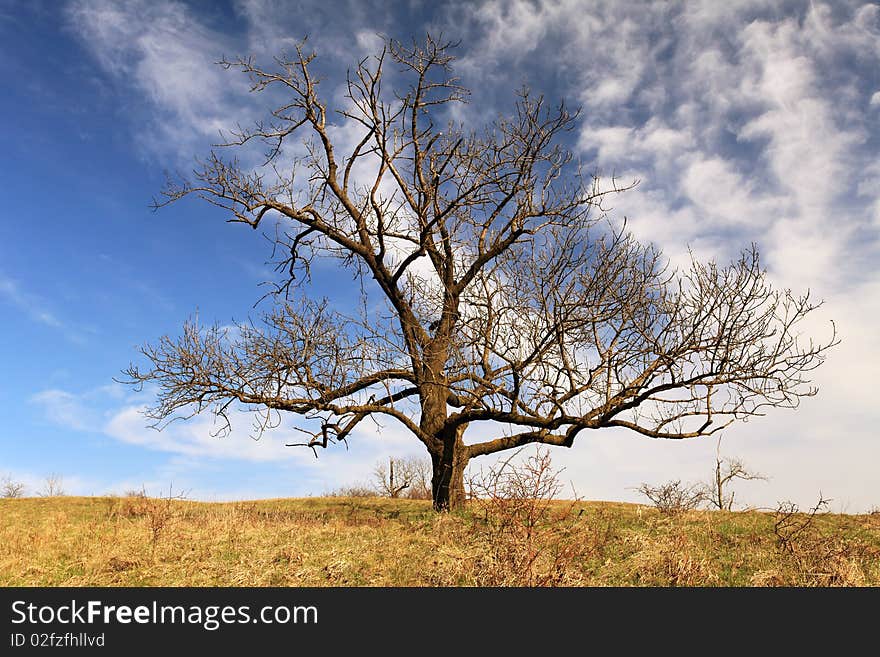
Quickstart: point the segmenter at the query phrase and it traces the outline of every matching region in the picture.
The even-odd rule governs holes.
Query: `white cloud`
[[[640,147],[644,152],[654,155],[657,159],[654,166],[662,166],[662,160],[669,160],[679,154],[685,152],[693,147],[694,137],[688,129],[675,129],[668,127],[659,117],[652,117],[639,131],[641,135]]]
[[[769,140],[764,152],[779,185],[794,197],[802,213],[809,213],[826,210],[841,190],[840,180],[848,173],[846,159],[849,149],[859,141],[858,136],[836,124],[830,102],[822,98],[812,79],[811,67],[805,57],[791,52],[784,46],[777,47],[777,39],[769,35],[767,30],[756,31],[745,39],[745,45],[752,53],[760,52],[763,69],[758,87],[767,100],[768,109],[747,123],[739,132],[739,137],[746,140],[765,138]]]
[[[610,126],[582,132],[579,139],[579,144],[582,149],[597,148],[599,160],[603,162],[615,162],[628,157],[635,142],[634,130],[627,126]]]
[[[57,389],[48,389],[40,392],[30,397],[29,402],[41,408],[48,420],[62,427],[78,431],[85,431],[94,428],[94,412],[84,404],[80,397],[66,391]]]
[[[618,209],[625,209],[637,234],[657,240],[676,260],[687,243],[719,248],[721,258],[729,254],[729,246],[757,241],[778,282],[784,285],[818,286],[828,290],[840,289],[856,273],[839,263],[852,259],[853,252],[872,248],[863,231],[875,225],[877,194],[870,168],[871,151],[863,147],[871,127],[865,116],[849,110],[839,101],[858,96],[857,80],[837,74],[836,58],[851,52],[880,66],[866,40],[876,37],[875,12],[862,8],[835,23],[825,5],[813,4],[804,22],[763,11],[758,3],[709,3],[684,12],[675,29],[676,51],[658,64],[656,79],[641,86],[664,85],[676,94],[667,105],[641,125],[624,113],[613,116],[587,114],[578,145],[585,153],[594,148],[601,169],[639,171],[642,184],[632,198],[617,201]],[[600,62],[604,54],[592,52],[606,43],[586,44],[571,30],[562,36],[562,50]],[[582,97],[588,100],[596,89],[596,79],[584,74]],[[648,45],[632,41],[633,58],[647,55]],[[856,187],[866,199],[860,206],[851,203]],[[646,32],[657,18],[646,15],[641,24]],[[816,265],[805,270],[804,252],[812,255]],[[638,18],[624,6],[618,19]],[[715,30],[725,33],[724,41],[710,40]]]
[[[327,57],[337,58],[347,66],[355,53],[374,54],[376,34],[386,32],[392,26],[393,8],[381,0],[341,0],[331,3],[314,0],[304,0],[299,2],[295,11],[291,11],[290,4],[282,0],[235,0],[236,12],[243,18],[247,26],[249,50],[255,53],[272,56],[284,51],[289,52],[306,37],[310,46],[318,49]]]
[[[717,156],[699,160],[697,155],[684,169],[680,184],[680,190],[693,205],[695,211],[704,218],[705,223],[718,227],[742,226],[752,229],[764,229],[768,217],[778,216],[783,208],[777,199],[763,197],[761,193],[756,191],[754,181],[737,172],[730,162]]]
[[[217,437],[218,426],[207,416],[201,416],[185,422],[174,422],[159,431],[148,426],[149,422],[144,415],[145,407],[130,405],[114,411],[102,428],[103,432],[119,441],[149,449],[196,457],[211,458],[231,458],[252,461],[269,461],[291,456],[289,452],[271,433],[256,441],[248,435],[246,429],[249,425],[249,419],[245,419],[245,430],[241,430],[241,422],[236,422],[236,429],[229,436]],[[245,418],[234,418],[239,421]]]
[[[209,494],[218,499],[248,498],[247,489],[205,489],[200,477],[201,472],[239,462],[250,468],[265,467],[270,464],[287,473],[299,491],[319,494],[353,482],[367,482],[374,465],[383,457],[412,455],[427,456],[421,443],[394,419],[382,419],[379,424],[367,418],[350,436],[347,445],[332,445],[327,450],[317,449],[318,459],[310,449],[284,445],[303,441],[304,435],[291,429],[290,420],[279,428],[267,430],[259,440],[252,438],[253,414],[243,411],[231,412],[232,432],[219,438],[215,433],[219,426],[208,412],[189,420],[172,422],[159,431],[150,426],[151,422],[144,414],[146,398],[151,399],[154,392],[130,393],[120,385],[101,387],[78,393],[57,389],[46,390],[32,396],[30,401],[42,409],[47,420],[68,430],[102,434],[120,443],[171,456],[171,460],[148,477],[149,481],[136,481],[132,478],[89,487],[82,485],[76,490],[90,490],[90,494],[139,488],[143,485],[156,494],[172,481],[176,489],[190,489],[198,496]],[[284,490],[282,481],[273,490]]]
[[[236,48],[229,38],[202,24],[187,6],[175,0],[146,1],[74,0],[68,7],[67,13],[74,30],[102,68],[125,87],[134,87],[152,106],[154,111],[147,129],[136,135],[145,146],[163,153],[172,150],[189,160],[199,144],[219,141],[220,130],[227,131],[246,116],[246,107],[241,100],[247,89],[245,77],[221,69],[216,63],[225,53],[232,57]],[[128,108],[135,122],[141,114],[138,102],[132,102]]]
[[[303,442],[306,436],[291,429],[290,423],[276,429],[269,429],[258,439],[254,438],[253,423],[255,419],[252,413],[241,411],[230,414],[232,429],[230,435],[218,436],[217,431],[221,427],[208,412],[188,420],[172,422],[159,431],[149,426],[151,422],[144,415],[145,406],[129,404],[109,411],[107,420],[99,427],[105,434],[119,441],[153,450],[206,459],[233,459],[258,462],[292,462],[302,467],[315,460],[313,451],[305,448],[288,447],[284,444]],[[411,444],[415,439],[396,421],[383,422],[381,427],[366,419],[352,434],[349,441],[355,443],[377,441],[387,448],[398,449]],[[319,451],[320,460],[345,450],[345,446],[339,446]]]

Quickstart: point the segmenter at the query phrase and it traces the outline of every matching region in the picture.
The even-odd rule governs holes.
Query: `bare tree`
[[[836,339],[818,344],[803,338],[800,323],[818,304],[769,286],[754,245],[727,267],[695,261],[683,272],[668,271],[657,248],[641,244],[606,218],[603,200],[625,188],[581,173],[564,141],[578,114],[522,91],[510,115],[477,132],[450,121],[452,107],[469,95],[453,75],[451,46],[429,36],[423,44],[389,41],[375,57],[362,60],[348,76],[346,100],[334,108],[322,98],[312,68],[315,55],[300,45],[293,56],[278,57],[274,68],[263,68],[249,58],[221,62],[250,76],[253,91],[282,99],[269,117],[224,139],[228,148],[267,147],[265,164],[252,169],[212,152],[189,179],[171,180],[157,208],[193,194],[225,210],[229,221],[256,229],[269,224],[279,274],[269,311],[234,334],[188,321],[179,338],[164,337],[141,348],[150,365],[126,369],[128,382],[157,384],[160,393],[149,413],[156,425],[211,409],[229,429],[228,411],[237,406],[258,412],[258,433],[290,413],[312,450],[347,439],[364,419],[394,418],[422,442],[432,459],[432,497],[438,511],[464,503],[463,471],[472,458],[534,443],[570,447],[584,430],[622,427],[652,438],[683,439],[711,435],[733,422],[775,407],[796,408],[801,397],[816,394],[807,377]],[[358,280],[363,303],[345,314],[309,296],[310,264],[316,259],[335,260]],[[393,69],[394,93],[384,87],[388,65]],[[483,440],[466,444],[464,435],[472,427]]]
[[[413,499],[431,499],[431,486],[430,463],[416,457],[401,458],[389,458],[387,466],[384,461],[377,464],[373,471],[373,477],[379,493],[392,498],[405,497]]]
[[[726,493],[731,483],[735,480],[749,481],[754,480],[767,480],[767,477],[759,473],[751,472],[740,460],[722,457],[720,452],[721,440],[719,436],[716,451],[716,460],[714,476],[706,489],[706,498],[711,505],[721,510],[732,511],[734,502],[735,492]]]
[[[25,490],[25,486],[23,483],[13,480],[10,475],[5,475],[0,482],[0,497],[7,498],[19,498],[24,496]]]
[[[63,477],[57,473],[52,473],[45,478],[43,486],[38,493],[39,496],[44,497],[54,497],[66,495],[63,488]]]
[[[404,496],[409,499],[432,500],[432,465],[429,459],[412,456],[404,459],[404,463],[408,469],[411,484]]]
[[[392,498],[398,498],[405,489],[409,488],[411,483],[407,473],[400,466],[400,462],[395,473],[395,459],[389,458],[387,469],[385,464],[381,462],[374,468],[373,474],[380,493]]]

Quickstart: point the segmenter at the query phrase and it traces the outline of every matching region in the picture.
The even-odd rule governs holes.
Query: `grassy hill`
[[[775,513],[694,511],[668,516],[648,507],[618,503],[588,502],[487,506],[476,502],[463,513],[436,515],[425,501],[367,498],[309,498],[230,503],[207,503],[134,497],[0,499],[0,584],[7,586],[179,586],[395,586],[550,585],[629,586],[880,585],[880,515],[797,514],[784,520]]]

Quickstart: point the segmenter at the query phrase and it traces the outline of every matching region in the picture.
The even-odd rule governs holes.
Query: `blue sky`
[[[642,239],[656,242],[674,265],[691,249],[701,258],[729,259],[750,242],[757,242],[773,283],[827,300],[809,328],[821,339],[834,319],[843,340],[814,378],[821,391],[796,411],[779,411],[725,431],[723,448],[771,480],[742,484],[737,498],[764,507],[786,498],[807,506],[822,492],[838,510],[859,511],[880,504],[878,476],[880,409],[872,385],[880,365],[876,325],[880,318],[880,7],[860,2],[452,2],[448,3],[108,1],[0,2],[0,77],[0,148],[0,217],[0,473],[26,482],[33,493],[48,473],[60,473],[69,493],[100,494],[133,488],[189,490],[196,499],[220,499],[318,494],[368,477],[378,458],[420,453],[420,445],[399,427],[364,428],[349,443],[321,454],[284,447],[284,431],[251,440],[246,417],[227,438],[212,438],[210,417],[172,425],[161,433],[150,430],[139,411],[151,399],[113,382],[143,343],[177,331],[190,314],[223,324],[246,319],[270,272],[267,244],[258,234],[225,224],[218,210],[188,200],[154,214],[148,204],[162,186],[165,170],[185,170],[216,141],[218,130],[256,115],[244,79],[213,64],[223,55],[252,54],[265,59],[309,35],[332,98],[346,68],[375,50],[378,33],[404,39],[432,30],[461,41],[456,69],[473,96],[458,118],[475,128],[504,111],[519,85],[584,108],[570,145],[589,168],[642,182],[615,202],[614,212]],[[660,442],[619,432],[597,432],[580,437],[572,450],[554,451],[554,461],[584,498],[636,500],[638,483],[706,478],[713,463],[715,441]],[[344,303],[347,275],[325,271],[322,291]]]

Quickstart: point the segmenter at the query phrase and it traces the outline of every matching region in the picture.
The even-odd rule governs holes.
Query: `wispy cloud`
[[[94,430],[97,417],[93,410],[86,405],[81,397],[60,389],[48,389],[32,395],[29,399],[30,403],[42,409],[45,416],[48,420],[62,427],[78,431]]]
[[[273,464],[290,470],[293,478],[311,483],[308,489],[301,482],[298,488],[318,493],[330,490],[342,484],[366,479],[379,458],[420,453],[422,448],[402,425],[393,420],[379,424],[366,419],[351,435],[347,445],[338,445],[318,452],[318,459],[311,450],[301,447],[287,447],[286,443],[302,442],[304,436],[293,429],[289,421],[274,429],[269,429],[258,439],[254,438],[254,414],[242,410],[230,412],[232,430],[228,435],[218,436],[219,426],[208,412],[184,422],[178,421],[168,424],[160,431],[152,427],[144,412],[152,391],[133,393],[118,385],[95,388],[77,393],[56,388],[40,391],[28,400],[42,411],[47,420],[68,430],[101,434],[121,443],[171,455],[178,463],[189,464],[176,469],[179,475],[172,478],[182,485],[187,485],[186,470],[223,463]],[[163,480],[171,476],[164,472]]]
[[[877,121],[866,112],[876,102],[880,31],[877,6],[855,2],[830,5],[814,1],[783,12],[773,2],[636,3],[561,1],[553,3],[485,2],[458,13],[472,44],[463,60],[469,75],[488,77],[503,66],[562,78],[563,94],[580,102],[584,109],[579,147],[584,158],[606,173],[614,170],[621,179],[640,178],[640,188],[617,201],[616,214],[629,216],[631,226],[640,236],[659,242],[675,260],[689,243],[704,257],[733,255],[737,245],[759,240],[766,261],[782,284],[804,283],[835,290],[866,273],[839,265],[856,254],[878,256],[874,240],[864,240],[863,230],[876,220],[877,185],[869,192],[870,164],[876,159]],[[804,272],[803,253],[811,253],[816,261],[815,271]],[[543,47],[548,41],[556,44],[550,53]]]
[[[170,151],[187,160],[206,143],[217,142],[221,131],[228,131],[246,112],[240,99],[246,96],[247,81],[240,76],[229,75],[215,64],[223,55],[237,50],[235,42],[228,36],[210,28],[184,3],[173,0],[145,1],[75,0],[68,5],[67,14],[72,27],[101,68],[126,90],[134,89],[149,102],[152,111],[147,113],[148,127],[138,135],[142,145],[164,155]],[[144,115],[138,102],[131,102],[128,107],[135,121]]]
[[[52,312],[48,310],[46,301],[22,290],[18,283],[6,277],[0,276],[0,295],[23,311],[33,320],[53,328],[64,328],[63,324]]]
[[[16,280],[0,273],[0,303],[6,302],[19,310],[29,320],[56,330],[62,334],[67,340],[76,344],[83,344],[86,340],[86,332],[80,328],[59,318],[51,306],[51,302],[42,296],[29,291]]]

